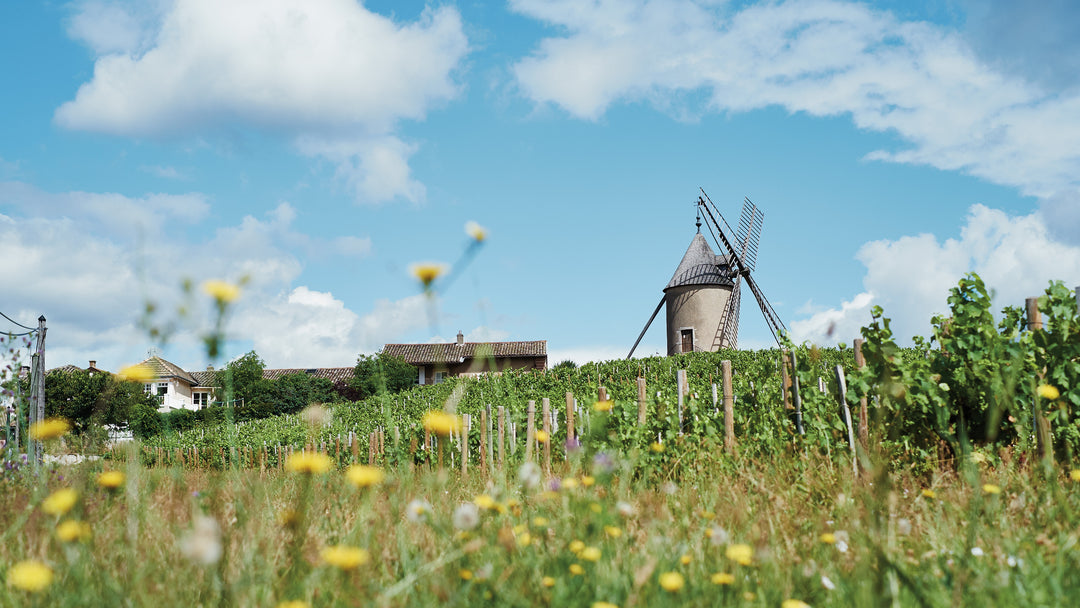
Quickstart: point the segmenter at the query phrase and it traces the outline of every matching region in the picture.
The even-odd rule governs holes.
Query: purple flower
[[[575,438],[569,438],[565,443],[565,447],[567,454],[576,453],[581,449],[581,443],[579,439]]]
[[[549,483],[549,489],[556,492],[560,490],[562,485],[560,478],[552,478]]]
[[[593,459],[593,464],[594,472],[598,474],[610,474],[615,470],[616,464],[612,456],[605,452],[598,452]]]

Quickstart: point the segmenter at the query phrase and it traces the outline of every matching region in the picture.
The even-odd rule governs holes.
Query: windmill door
[[[692,327],[687,329],[681,329],[681,352],[694,352],[693,339],[693,331]]]

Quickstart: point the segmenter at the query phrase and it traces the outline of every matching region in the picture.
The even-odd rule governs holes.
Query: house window
[[[148,383],[144,384],[144,393],[147,394],[152,394],[153,392],[153,384],[151,383]]]
[[[165,396],[168,392],[168,383],[157,383],[157,396]]]
[[[207,407],[209,404],[209,392],[194,392],[193,395],[193,404],[196,409],[201,409]]]
[[[440,383],[444,381],[445,373],[446,372],[440,371],[436,371],[434,374],[434,383],[436,384]]]
[[[694,352],[694,347],[693,328],[689,328],[685,329],[681,329],[681,352]]]

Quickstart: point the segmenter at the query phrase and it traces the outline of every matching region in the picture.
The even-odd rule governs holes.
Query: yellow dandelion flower
[[[800,600],[794,599],[786,599],[781,603],[781,608],[810,608],[809,604]]]
[[[1056,401],[1060,396],[1059,390],[1054,386],[1047,384],[1043,384],[1038,387],[1037,391],[1038,395],[1049,401]]]
[[[241,290],[238,285],[217,279],[204,281],[201,287],[203,292],[213,298],[220,303],[229,303],[237,300],[240,296]]]
[[[295,527],[299,522],[299,513],[292,509],[282,509],[277,515],[277,522],[283,527],[291,529]]]
[[[602,601],[597,601],[592,604],[590,608],[620,608],[615,604],[610,603]]]
[[[99,486],[108,489],[116,489],[123,485],[125,478],[124,472],[112,470],[113,471],[104,471],[97,476],[97,482]]]
[[[596,482],[595,477],[586,475],[581,478],[581,482],[582,486],[587,487],[592,487]]]
[[[8,573],[7,584],[21,590],[31,592],[40,592],[51,584],[53,577],[53,571],[46,565],[40,562],[31,560],[20,562],[11,567]]]
[[[321,474],[325,473],[331,469],[333,465],[331,458],[325,454],[317,452],[297,452],[290,455],[286,463],[286,471],[310,474]]]
[[[474,497],[473,503],[479,508],[487,510],[491,510],[495,508],[496,503],[490,495],[484,494]]]
[[[54,417],[56,418],[49,418],[33,424],[29,426],[29,435],[31,439],[41,441],[59,438],[71,431],[71,424],[64,418]]]
[[[601,401],[597,401],[594,405],[594,410],[598,412],[608,412],[612,411],[613,407],[613,401],[609,400],[605,400]]]
[[[358,488],[365,488],[380,484],[385,480],[385,473],[381,468],[373,466],[356,464],[349,467],[346,472],[346,479],[353,485]]]
[[[91,531],[89,524],[85,522],[74,520],[66,520],[58,525],[56,529],[56,534],[57,538],[64,542],[73,542],[90,539]]]
[[[517,544],[521,547],[527,547],[531,544],[532,540],[532,536],[529,532],[525,532],[517,537]]]
[[[603,510],[601,505],[596,502],[592,502],[594,503],[590,503],[589,507],[592,512],[596,514],[600,514]]]
[[[526,531],[529,527],[523,523],[517,525],[512,528],[514,534],[520,534]]]
[[[467,581],[471,580],[473,577],[473,571],[466,569],[460,569],[459,572],[459,576],[462,580]]]
[[[835,544],[837,540],[835,534],[829,532],[821,534],[820,539],[821,542],[827,544],[831,544],[829,545]]]
[[[673,593],[680,591],[685,586],[685,579],[680,573],[671,571],[660,574],[659,579],[660,586],[666,591]]]
[[[127,366],[121,369],[118,374],[122,380],[135,382],[145,384],[154,381],[157,377],[154,371],[150,366],[142,364],[136,364]]]
[[[476,222],[470,220],[465,225],[465,231],[468,236],[479,243],[485,241],[487,237],[487,230]]]
[[[665,449],[663,444],[653,441],[650,446],[650,450],[656,453],[662,453]]]
[[[579,487],[579,483],[577,479],[573,478],[564,478],[562,481],[562,487],[568,490],[573,490]]]
[[[538,516],[533,518],[532,522],[533,526],[538,527],[545,527],[549,525],[549,521],[546,517]]]
[[[536,438],[537,442],[542,443],[547,443],[550,439],[549,433],[543,430],[536,430]]]
[[[556,578],[549,576],[544,576],[541,580],[541,584],[545,587],[549,588],[553,587],[556,583]]]
[[[584,541],[579,540],[574,540],[569,544],[568,548],[571,552],[575,554],[579,554],[585,547]]]
[[[987,494],[996,495],[1001,493],[1001,488],[997,485],[988,483],[982,486],[983,491]]]
[[[430,288],[431,284],[439,277],[446,273],[448,267],[444,264],[438,263],[417,263],[411,265],[409,270],[411,275],[421,282],[422,286],[426,289]]]
[[[275,608],[310,608],[310,604],[303,600],[289,600],[279,603]]]
[[[618,538],[622,535],[622,531],[619,527],[615,526],[604,526],[604,530],[606,535],[611,538]]]
[[[77,501],[78,497],[78,492],[70,488],[65,488],[56,491],[46,498],[42,503],[41,507],[44,512],[51,515],[61,516],[67,513],[73,508]]]
[[[1075,482],[1080,482],[1080,469],[1074,469],[1070,471],[1070,479]]]
[[[692,556],[688,554],[685,554],[681,556],[680,560],[680,564],[685,565],[689,565],[692,561]]]
[[[734,544],[728,546],[725,553],[727,558],[741,565],[747,566],[752,563],[753,553],[753,548],[746,544]]]
[[[362,565],[367,564],[370,560],[370,556],[367,550],[359,548],[342,545],[337,545],[323,549],[320,556],[324,563],[331,565],[342,570],[352,570]]]
[[[743,597],[745,601],[749,602],[753,602],[756,598],[756,594],[750,591],[747,591],[743,593]]]
[[[700,513],[700,516],[707,521],[711,521],[716,517],[715,513],[711,511],[705,510]]]
[[[422,420],[423,428],[428,432],[442,436],[447,436],[454,432],[460,431],[461,427],[461,421],[457,416],[438,410],[433,410],[425,413]]]
[[[932,499],[936,497],[936,493],[932,490],[930,489],[923,489],[921,493],[923,497],[930,499]]]
[[[732,585],[735,581],[734,575],[724,572],[718,572],[711,575],[710,579],[713,584],[718,585]]]
[[[569,572],[573,575],[578,576],[584,574],[584,569],[579,563],[574,563],[569,566]]]
[[[585,547],[580,553],[578,557],[584,560],[592,562],[598,562],[602,555],[601,550],[597,547],[593,546]]]

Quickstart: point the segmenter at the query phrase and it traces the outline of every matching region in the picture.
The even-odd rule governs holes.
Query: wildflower
[[[825,575],[821,575],[821,580],[822,586],[827,590],[834,590],[836,586],[834,582]]]
[[[621,516],[629,518],[635,514],[635,509],[633,505],[627,502],[623,501],[618,501],[616,504],[616,510]]]
[[[331,420],[331,414],[329,409],[320,404],[312,404],[302,410],[300,414],[302,419],[310,426],[316,428],[327,425]]]
[[[368,465],[357,464],[349,467],[346,472],[346,477],[351,484],[358,488],[365,488],[380,484],[385,480],[385,473],[381,468]]]
[[[431,506],[427,501],[418,498],[411,501],[406,507],[405,515],[408,520],[415,523],[421,523],[426,522],[428,516],[431,512]]]
[[[592,603],[591,608],[620,608],[616,605],[608,602],[600,601]]]
[[[66,520],[57,526],[56,531],[57,538],[64,542],[72,542],[90,539],[91,531],[90,526],[85,522],[74,520]]]
[[[977,547],[972,547],[970,551],[972,556],[979,557],[983,556],[984,552],[981,548],[976,546]]]
[[[681,556],[680,560],[680,564],[684,565],[688,565],[692,562],[692,558],[693,557],[688,554],[685,554]]]
[[[589,504],[590,511],[596,514],[602,513],[602,507],[598,502],[593,502]]]
[[[585,547],[584,541],[579,540],[574,540],[569,544],[568,548],[571,552],[575,554],[579,554]]]
[[[59,438],[71,431],[71,424],[64,418],[54,417],[56,418],[49,418],[33,424],[29,426],[29,437],[34,440],[42,441]]]
[[[486,229],[476,222],[470,220],[465,225],[465,231],[468,236],[478,243],[482,243],[487,237],[487,233]]]
[[[220,535],[220,527],[215,519],[204,516],[197,516],[194,522],[193,528],[180,542],[181,553],[190,559],[203,565],[211,565],[217,562],[222,554],[222,547]]]
[[[466,569],[459,569],[459,576],[462,580],[467,581],[471,580],[473,577],[473,571]]]
[[[836,543],[836,535],[830,532],[827,532],[820,535],[820,541],[823,543],[832,545]]]
[[[715,513],[711,511],[700,511],[700,516],[707,521],[712,521],[715,517]]]
[[[659,585],[666,591],[673,593],[680,591],[685,586],[685,579],[679,572],[666,572],[659,575]]]
[[[420,282],[425,289],[430,288],[431,284],[440,276],[444,274],[447,270],[447,265],[439,263],[417,263],[410,266],[409,272]]]
[[[936,495],[934,491],[930,489],[923,489],[921,493],[922,496],[929,499],[933,499],[937,496]]]
[[[490,578],[493,573],[494,567],[492,563],[488,562],[480,568],[475,572],[475,576],[477,580],[486,580]]]
[[[562,480],[562,487],[568,490],[572,490],[578,488],[579,484],[578,480],[574,478],[566,478]]]
[[[1070,471],[1070,479],[1075,482],[1080,482],[1080,469],[1074,469]]]
[[[810,608],[809,604],[797,599],[786,599],[781,603],[781,608]]]
[[[31,560],[20,562],[11,567],[8,573],[7,584],[21,590],[31,592],[40,592],[51,584],[53,577],[53,572],[48,566],[40,562]]]
[[[78,494],[74,489],[65,488],[56,491],[46,498],[42,503],[41,507],[44,512],[51,515],[62,516],[71,510],[77,502]]]
[[[310,604],[303,600],[288,600],[282,602],[278,604],[276,608],[310,608]]]
[[[335,545],[323,549],[320,555],[323,562],[342,570],[352,570],[362,565],[367,564],[370,560],[370,556],[367,550],[359,548],[342,545]]]
[[[130,381],[144,384],[156,380],[156,375],[150,366],[141,364],[136,364],[124,367],[119,371],[119,375],[122,380]]]
[[[536,430],[536,438],[537,442],[542,443],[547,443],[550,438],[549,433],[543,430]]]
[[[732,574],[724,572],[718,572],[711,575],[710,579],[713,584],[718,585],[731,585],[735,583],[735,578]]]
[[[473,504],[482,509],[491,510],[495,508],[496,503],[490,495],[482,494],[475,497],[473,501]]]
[[[900,535],[905,536],[909,535],[912,530],[912,525],[910,520],[906,518],[901,518],[897,520],[897,531]]]
[[[234,301],[239,298],[241,290],[239,286],[222,280],[213,279],[205,281],[202,285],[202,291],[213,298],[219,303],[229,303]]]
[[[455,511],[452,517],[452,522],[455,528],[462,530],[471,530],[476,528],[479,524],[480,518],[478,505],[471,503],[462,503]]]
[[[728,546],[725,553],[727,558],[741,565],[747,566],[752,564],[753,550],[748,544],[734,544]]]
[[[574,563],[569,566],[569,572],[573,575],[578,576],[583,574],[584,570],[582,566],[578,563]]]
[[[1038,387],[1037,391],[1038,395],[1049,401],[1056,401],[1060,396],[1059,390],[1054,386],[1047,384],[1043,384]]]
[[[556,583],[556,579],[550,576],[544,576],[541,580],[541,584],[545,587],[549,588],[553,587]]]
[[[604,526],[604,530],[606,535],[611,538],[619,538],[622,534],[622,530],[618,527],[608,525],[610,526]]]
[[[438,410],[432,410],[424,414],[422,421],[423,426],[426,431],[441,436],[447,436],[454,432],[460,431],[461,427],[461,421],[457,416]]]
[[[125,476],[123,472],[114,470],[112,471],[104,471],[97,476],[97,484],[103,488],[110,489],[117,489],[125,482]]]
[[[983,491],[987,494],[996,495],[1001,493],[1001,489],[998,485],[988,483],[982,486]]]
[[[580,552],[579,557],[580,558],[587,561],[596,562],[601,558],[602,554],[601,550],[593,545],[585,548]]]
[[[650,450],[655,453],[661,453],[665,450],[664,445],[659,442],[652,442],[650,446]]]
[[[604,400],[602,401],[597,401],[594,405],[594,410],[598,412],[611,412],[613,408],[613,401],[609,400]]]
[[[837,550],[842,553],[846,553],[848,549],[848,545],[846,541],[842,539],[838,539],[836,545],[835,545]]]
[[[584,475],[581,479],[581,483],[583,487],[590,487],[594,485],[596,481],[594,476]]]
[[[539,465],[533,462],[524,462],[518,470],[517,477],[520,485],[528,489],[534,489],[540,486],[542,479],[542,474]]]
[[[286,467],[287,471],[310,474],[323,474],[330,470],[333,464],[331,458],[325,454],[317,452],[297,452],[290,455],[286,463]]]
[[[530,545],[532,541],[532,535],[528,532],[524,532],[517,538],[517,542],[520,547],[526,547]]]
[[[292,509],[284,509],[278,513],[277,518],[278,521],[281,526],[290,529],[296,527],[299,522],[299,513]]]
[[[715,546],[728,543],[730,539],[729,535],[724,528],[714,524],[708,531],[708,536],[711,544]]]
[[[603,475],[612,473],[616,468],[616,463],[613,457],[606,452],[598,452],[593,459],[593,468],[595,473]]]

